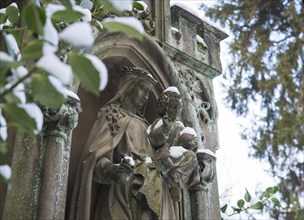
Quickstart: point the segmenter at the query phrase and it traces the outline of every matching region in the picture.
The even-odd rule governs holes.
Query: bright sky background
[[[228,109],[224,105],[223,100],[226,95],[221,89],[220,82],[224,81],[221,75],[213,80],[214,85],[215,95],[219,111],[219,117],[218,121],[219,131],[220,149],[216,152],[217,160],[217,174],[218,178],[220,199],[221,205],[227,203],[230,205],[236,205],[237,200],[242,198],[245,193],[245,189],[246,187],[253,197],[255,196],[255,192],[260,192],[270,186],[274,186],[275,182],[264,170],[268,169],[269,165],[248,157],[249,151],[248,143],[240,138],[241,129],[241,125],[250,126],[250,119],[238,118]],[[204,3],[209,7],[216,3],[216,0],[198,0],[194,1],[188,0],[171,0],[172,3],[177,2],[192,8],[201,17],[204,13],[198,9],[200,3]],[[221,42],[221,60],[224,72],[231,58],[228,53],[228,43],[231,38],[230,37]],[[268,214],[258,215],[259,211],[252,210],[251,213],[260,219],[269,219]],[[242,219],[244,216],[237,215],[230,219]],[[228,29],[225,32],[232,36]],[[226,211],[231,214],[232,209]],[[252,199],[256,201],[256,197]]]

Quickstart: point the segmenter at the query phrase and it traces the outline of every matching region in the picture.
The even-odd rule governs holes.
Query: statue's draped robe
[[[89,137],[82,158],[78,175],[76,179],[71,203],[69,219],[135,219],[179,219],[178,203],[172,200],[169,189],[156,170],[152,168],[148,168],[148,164],[142,162],[134,171],[135,175],[131,177],[129,182],[124,184],[102,184],[103,180],[97,175],[93,175],[95,169],[95,174],[102,171],[104,165],[110,162],[116,164],[120,163],[121,159],[127,155],[136,158],[144,158],[151,155],[153,151],[151,146],[148,141],[146,130],[148,125],[143,119],[120,108],[117,124],[119,128],[115,136],[111,135],[110,128],[106,119],[106,107],[100,110]],[[148,187],[141,187],[146,182]]]

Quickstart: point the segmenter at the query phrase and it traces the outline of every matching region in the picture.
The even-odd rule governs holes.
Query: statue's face
[[[134,105],[137,109],[139,109],[147,102],[149,95],[150,90],[144,82],[143,82],[134,87],[134,88],[131,94],[131,100]]]
[[[180,116],[182,109],[182,104],[180,100],[176,100],[176,99],[173,100],[171,99],[168,104],[167,111],[167,115],[172,119],[170,120],[175,120]]]

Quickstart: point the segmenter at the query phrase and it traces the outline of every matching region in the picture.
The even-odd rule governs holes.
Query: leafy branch
[[[239,199],[237,202],[237,206],[231,206],[233,212],[229,214],[226,214],[227,209],[229,204],[225,204],[225,205],[221,207],[221,212],[225,214],[229,217],[239,214],[242,212],[248,212],[248,210],[258,210],[262,211],[266,206],[267,203],[271,201],[275,206],[280,206],[280,202],[276,197],[275,199],[274,195],[279,192],[279,188],[276,186],[272,187],[268,187],[264,192],[260,194],[259,199],[259,201],[258,201],[253,204],[251,204],[252,200],[252,198],[250,194],[247,189],[243,199]]]

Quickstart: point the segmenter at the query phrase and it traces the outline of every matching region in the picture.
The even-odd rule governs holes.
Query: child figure
[[[168,87],[161,95],[158,100],[157,107],[157,111],[161,118],[156,119],[148,129],[148,136],[152,146],[155,150],[155,157],[158,168],[166,179],[167,177],[171,186],[175,186],[180,192],[180,185],[184,188],[188,187],[184,180],[181,180],[184,172],[189,172],[182,169],[192,163],[195,164],[196,160],[197,160],[194,151],[197,147],[195,139],[196,139],[196,134],[193,128],[188,127],[184,127],[183,123],[177,120],[182,110],[182,106],[181,95],[176,87]],[[180,200],[178,195],[176,200]],[[174,190],[174,187],[170,188]]]

